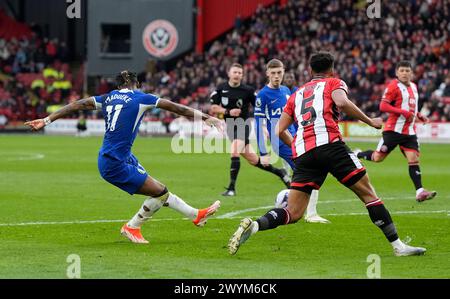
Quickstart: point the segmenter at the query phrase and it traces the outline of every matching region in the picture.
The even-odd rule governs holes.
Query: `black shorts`
[[[314,189],[318,190],[321,186],[329,173],[330,173],[345,186],[350,187],[360,180],[366,173],[365,169],[357,157],[348,147],[343,141],[338,141],[333,143],[328,144],[317,147],[307,152],[294,160],[295,167],[290,188],[304,192],[309,193]]]
[[[251,142],[249,140],[251,129],[251,127],[242,123],[243,124],[238,123],[233,125],[231,125],[227,123],[227,127],[226,129],[228,138],[232,141],[237,140],[235,139],[241,140],[245,142],[245,145],[247,145]],[[233,124],[233,122],[230,123]]]
[[[382,154],[388,155],[398,144],[402,152],[406,151],[410,151],[419,153],[419,145],[418,140],[416,135],[411,135],[401,134],[396,132],[390,131],[385,131],[382,133],[382,137],[377,147],[376,151]]]

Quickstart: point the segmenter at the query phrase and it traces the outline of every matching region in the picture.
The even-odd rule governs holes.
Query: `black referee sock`
[[[289,220],[289,216],[288,212],[284,209],[279,208],[275,208],[266,213],[265,215],[256,220],[259,226],[259,231],[271,229],[273,229],[281,225],[288,224]]]
[[[368,151],[361,152],[357,154],[357,157],[360,159],[364,159],[370,161],[372,161],[372,154],[375,152],[372,150],[366,150]]]
[[[385,207],[381,201],[379,204],[370,205],[370,203],[366,205],[369,215],[373,223],[381,229],[390,243],[398,239],[398,235],[394,224],[388,211]]]
[[[231,158],[230,177],[230,183],[228,189],[229,190],[235,190],[235,186],[238,175],[240,168],[240,158],[238,157],[233,157]]]
[[[410,177],[413,182],[416,189],[422,188],[422,184],[420,168],[419,165],[416,164],[412,165],[410,163],[409,168],[409,173]]]
[[[261,160],[259,157],[258,162],[255,166],[261,169],[272,173],[282,178],[285,174],[282,169],[276,168],[274,167],[270,164],[266,166],[265,166],[261,164]]]

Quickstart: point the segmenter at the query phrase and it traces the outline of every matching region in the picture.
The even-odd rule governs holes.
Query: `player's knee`
[[[366,173],[358,182],[353,185],[349,187],[361,200],[365,201],[366,198],[372,199],[377,197],[375,191],[370,183],[369,177]]]
[[[258,161],[257,161],[251,159],[246,160],[250,163],[248,164],[252,164],[250,165],[254,166],[258,165]]]
[[[148,189],[148,191],[146,195],[156,198],[160,197],[168,193],[168,191],[167,187],[163,184],[157,181],[154,181],[153,184],[150,185]]]
[[[255,154],[243,155],[245,154],[241,155],[248,161],[248,163],[252,165],[253,166],[257,166],[260,161],[259,157]]]
[[[416,154],[415,154],[411,157],[409,157],[408,162],[410,164],[419,164],[419,156]]]
[[[373,156],[373,162],[380,162],[384,160],[386,156],[387,155],[380,154],[376,152],[375,152]]]
[[[292,223],[296,223],[303,217],[303,213],[302,213],[296,212],[298,213],[295,213],[291,215],[289,223],[294,224]]]
[[[289,214],[289,223],[295,223],[299,221],[302,217],[303,216],[303,212],[299,209],[294,208],[294,209],[288,207],[287,210],[287,211]]]
[[[302,218],[303,214],[297,213],[298,214],[294,214],[290,219],[290,222],[288,223],[297,223]]]

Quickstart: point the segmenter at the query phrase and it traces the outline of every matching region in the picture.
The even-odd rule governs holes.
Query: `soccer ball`
[[[288,199],[289,189],[285,189],[281,191],[280,191],[277,196],[275,200],[275,208],[283,208],[287,207],[288,201]]]

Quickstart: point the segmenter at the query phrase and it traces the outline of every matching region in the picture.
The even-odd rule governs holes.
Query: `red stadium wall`
[[[254,13],[259,5],[267,6],[277,2],[277,0],[229,0],[225,1],[221,0],[197,0],[197,7],[198,11],[197,16],[197,39],[196,50],[201,53],[203,49],[203,45],[207,43],[233,27],[237,16],[239,15],[242,20],[246,19]],[[281,1],[283,4],[285,1]]]
[[[4,39],[8,41],[14,38],[20,39],[21,38],[30,38],[32,33],[31,29],[25,24],[18,22],[9,16],[0,8],[0,38]]]

